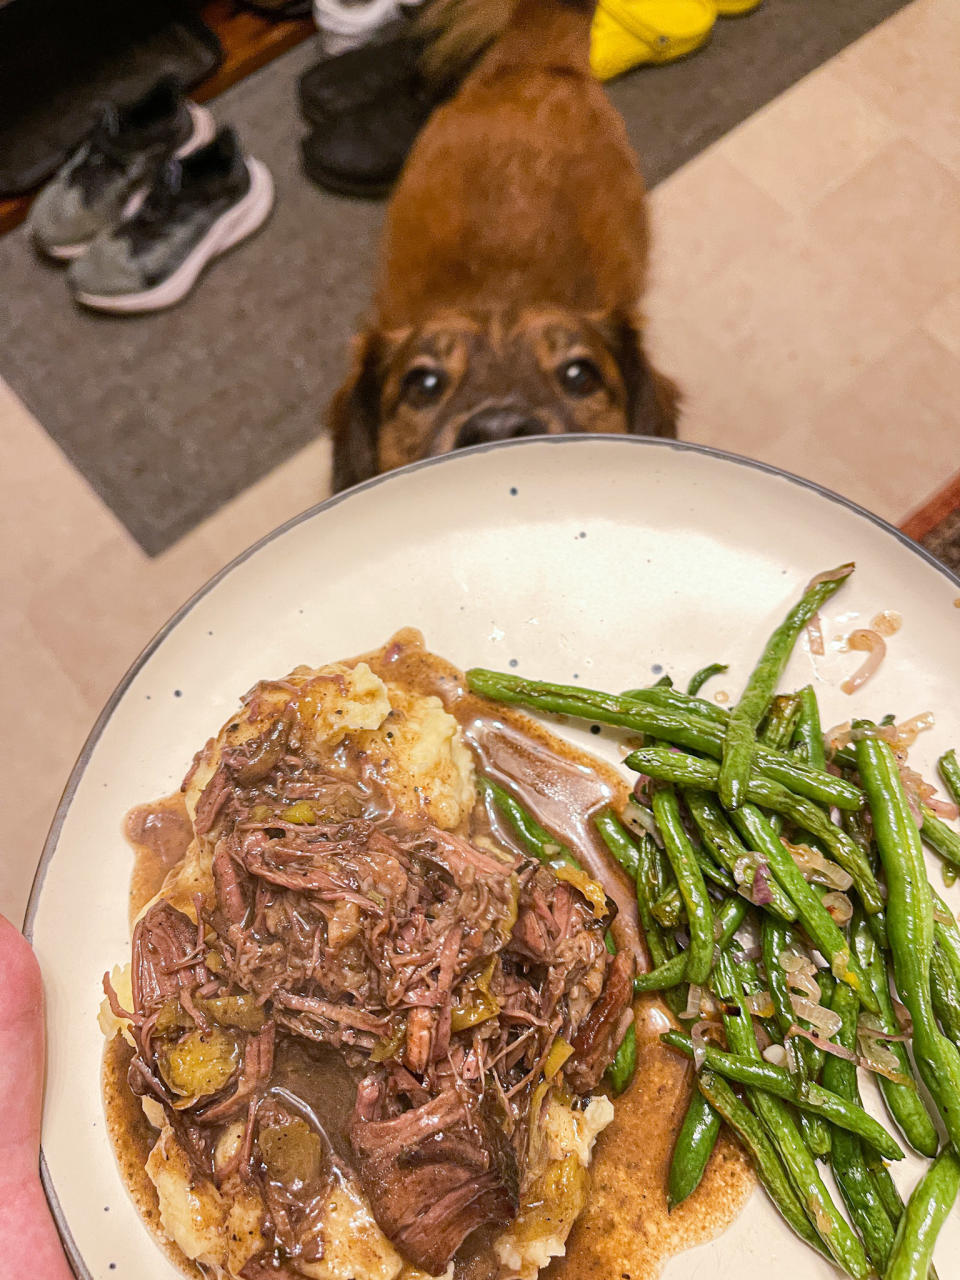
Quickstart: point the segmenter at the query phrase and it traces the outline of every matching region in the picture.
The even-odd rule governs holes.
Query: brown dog
[[[590,73],[588,59],[592,0],[518,0],[501,33],[447,104],[436,110],[412,150],[388,210],[374,324],[357,340],[353,372],[332,403],[335,488],[341,489],[383,471],[460,446],[527,435],[570,432],[621,432],[675,436],[677,394],[672,382],[652,370],[644,354],[639,306],[645,283],[648,240],[644,186],[622,120]]]

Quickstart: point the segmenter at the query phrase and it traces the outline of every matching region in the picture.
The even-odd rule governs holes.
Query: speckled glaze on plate
[[[910,761],[929,776],[939,753],[960,741],[955,673],[960,641],[960,580],[884,522],[827,491],[744,459],[688,445],[630,437],[554,437],[483,447],[409,467],[325,502],[274,532],[225,569],[180,610],[131,668],[94,727],[67,787],[43,853],[25,921],[47,983],[49,1048],[42,1141],[44,1181],[76,1272],[96,1280],[168,1280],[177,1273],[151,1240],[124,1191],[105,1132],[99,1089],[102,1038],[96,1022],[102,972],[123,959],[129,945],[126,906],[131,857],[120,830],[127,809],[176,788],[195,750],[219,726],[254,680],[372,649],[403,624],[420,627],[429,647],[459,664],[511,668],[533,676],[616,689],[646,682],[664,670],[683,682],[704,663],[722,659],[732,666],[707,692],[736,697],[761,645],[801,587],[817,571],[853,558],[859,570],[824,614],[825,658],[812,658],[802,643],[785,677],[785,687],[817,682],[825,725],[862,713],[937,711],[939,723],[919,740]],[[720,1237],[670,1260],[664,1280],[767,1280],[770,1274],[815,1280],[836,1273],[792,1237],[758,1191],[735,1224]],[[863,655],[839,652],[832,643],[883,610],[898,610],[904,619],[878,675],[851,699],[838,686]],[[937,1249],[944,1278],[960,1248],[960,1215],[954,1212]],[[614,742],[567,727],[562,731],[589,749],[619,760]],[[911,1190],[921,1165],[909,1157],[893,1170],[904,1192]],[[877,1095],[868,1087],[867,1106],[880,1113]]]

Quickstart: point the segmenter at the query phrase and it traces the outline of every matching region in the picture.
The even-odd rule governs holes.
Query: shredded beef
[[[609,955],[603,940],[615,909],[604,912],[550,868],[402,818],[364,776],[327,773],[301,747],[297,717],[288,706],[258,737],[225,749],[197,804],[195,829],[211,851],[215,898],[198,902],[199,924],[161,901],[137,925],[133,949],[133,1028],[137,1049],[129,1072],[132,1088],[159,1098],[203,1176],[224,1177],[213,1154],[224,1125],[243,1121],[244,1138],[226,1170],[260,1186],[270,1249],[243,1272],[266,1276],[282,1256],[312,1258],[322,1198],[320,1191],[284,1188],[268,1177],[258,1146],[264,1126],[278,1125],[279,1092],[271,1083],[277,1037],[334,1048],[361,1080],[349,1132],[353,1161],[379,1225],[405,1257],[432,1274],[440,1274],[472,1231],[504,1225],[516,1215],[529,1144],[531,1100],[558,1037],[573,1048],[558,1075],[577,1094],[595,1088],[630,1017],[633,953]],[[207,1024],[210,999],[242,997],[246,1016],[227,1028],[236,1052],[231,1077],[209,1097],[177,1098],[164,1076],[162,1052]]]
[[[482,1224],[504,1225],[515,1216],[519,1202],[519,1178],[516,1157],[500,1126],[488,1116],[476,1096],[461,1096],[453,1087],[414,1108],[385,1119],[378,1118],[383,1109],[384,1087],[376,1077],[367,1077],[359,1087],[351,1137],[361,1180],[382,1228],[405,1256],[432,1275],[441,1273],[466,1237]]]

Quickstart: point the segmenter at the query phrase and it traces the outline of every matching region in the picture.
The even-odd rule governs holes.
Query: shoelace
[[[94,164],[106,160],[122,170],[126,169],[131,159],[120,146],[117,140],[119,129],[119,117],[116,107],[108,102],[101,107],[99,118],[88,136],[87,143],[87,152],[83,162]]]
[[[183,171],[180,161],[173,156],[163,165],[152,188],[135,216],[137,221],[145,225],[153,225],[165,221],[176,204],[182,188]]]

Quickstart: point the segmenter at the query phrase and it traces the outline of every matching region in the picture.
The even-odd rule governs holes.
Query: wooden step
[[[191,97],[198,101],[208,101],[317,32],[310,18],[276,21],[236,7],[232,0],[209,0],[200,11],[202,19],[219,39],[223,49],[223,61],[215,72],[191,91]],[[0,235],[10,231],[24,219],[36,192],[17,197],[0,200]]]

